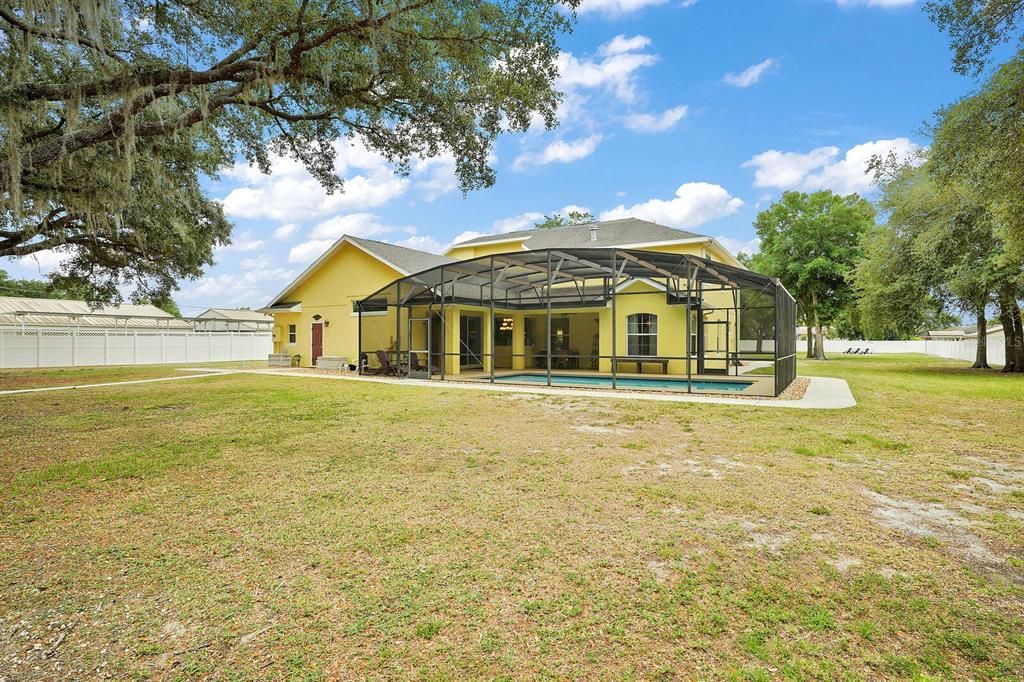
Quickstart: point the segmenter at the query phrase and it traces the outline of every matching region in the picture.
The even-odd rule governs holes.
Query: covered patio
[[[573,248],[514,252],[449,263],[398,279],[355,305],[359,321],[360,373],[432,379],[514,384],[776,396],[795,379],[795,301],[775,279],[692,255],[611,248]]]

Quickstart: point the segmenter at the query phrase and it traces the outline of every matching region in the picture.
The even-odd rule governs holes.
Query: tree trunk
[[[1021,311],[1016,299],[1016,292],[1011,289],[1002,291],[999,296],[1000,318],[1003,327],[1005,358],[1003,372],[1009,372],[1024,373],[1024,329],[1022,329]]]
[[[818,360],[825,360],[826,358],[824,351],[823,340],[823,333],[818,310],[817,294],[812,293],[812,303],[814,323],[815,343],[815,358]]]
[[[764,329],[762,325],[758,325],[757,329],[756,348],[756,353],[760,355],[763,351]]]
[[[1011,316],[1013,320],[1014,354],[1014,358],[1015,362],[1014,371],[1018,373],[1024,373],[1024,320],[1022,320],[1022,313],[1020,307],[1014,299],[1011,309]]]
[[[988,369],[990,368],[987,362],[987,322],[985,314],[985,308],[983,305],[977,313],[977,334],[976,359],[972,367],[976,369]]]
[[[814,359],[814,347],[810,312],[808,310],[805,315],[806,345],[807,343],[806,354],[807,359]]]

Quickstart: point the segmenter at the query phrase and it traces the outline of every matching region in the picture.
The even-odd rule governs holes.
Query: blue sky
[[[926,143],[921,127],[935,109],[973,90],[977,82],[952,74],[947,40],[926,18],[919,2],[903,0],[697,0],[586,0],[575,32],[561,39],[561,83],[566,96],[559,129],[504,136],[495,148],[496,185],[463,197],[456,187],[450,159],[422,160],[407,178],[396,177],[380,158],[357,146],[340,148],[338,173],[347,180],[345,193],[328,197],[296,163],[281,159],[270,178],[242,164],[208,185],[236,223],[235,244],[217,252],[217,262],[199,282],[184,282],[175,297],[186,316],[209,306],[261,306],[343,232],[439,251],[460,237],[529,227],[542,214],[580,205],[605,218],[633,215],[720,238],[732,250],[754,249],[752,218],[786,189],[870,192],[870,179],[862,171],[871,155],[892,149],[903,155]],[[0,263],[15,276],[39,276],[59,263],[59,257],[45,255]]]

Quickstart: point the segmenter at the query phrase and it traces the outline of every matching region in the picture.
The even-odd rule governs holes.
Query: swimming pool
[[[615,384],[619,388],[628,388],[658,390],[686,390],[687,384],[686,379],[660,378],[618,377]],[[550,377],[552,385],[569,385],[603,387],[612,388],[612,378],[608,376],[574,375],[554,374]],[[692,387],[696,390],[739,392],[752,385],[753,381],[725,381],[693,380]],[[495,382],[516,383],[547,384],[547,377],[543,374],[520,373],[511,375],[495,376]]]

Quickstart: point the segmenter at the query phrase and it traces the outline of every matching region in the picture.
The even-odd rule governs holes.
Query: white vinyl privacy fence
[[[975,360],[977,343],[976,339],[952,340],[873,341],[872,341],[825,339],[825,352],[832,354],[843,353],[849,348],[870,349],[870,353],[921,353],[946,358],[971,362]],[[1001,332],[986,336],[988,361],[992,366],[1005,364],[1004,338]]]
[[[216,362],[220,361],[265,359],[272,350],[272,335],[268,332],[222,332],[90,330],[30,328],[26,329],[0,328],[0,368],[21,368]]]

